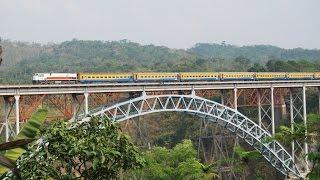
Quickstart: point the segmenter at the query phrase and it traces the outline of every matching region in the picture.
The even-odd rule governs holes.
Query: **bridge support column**
[[[220,94],[221,94],[221,103],[223,105],[225,104],[224,94],[222,90]],[[319,109],[320,109],[320,100],[319,100]],[[320,98],[319,98],[320,99]],[[320,112],[320,111],[319,112]]]
[[[72,119],[74,119],[76,117],[78,109],[77,104],[77,98],[76,94],[72,94],[72,108],[73,114]]]
[[[274,98],[274,88],[272,87],[271,87],[270,91],[271,90],[270,94],[271,98],[271,119],[272,135],[276,134],[275,133],[275,117],[274,113],[275,115]]]
[[[16,124],[16,135],[19,133],[20,129],[20,107],[19,109],[20,105],[20,101],[19,103],[20,97],[20,95],[16,95],[14,96],[15,100],[15,108]]]
[[[307,124],[307,117],[306,102],[306,88],[304,84],[303,87],[303,119],[304,125],[306,128]],[[305,139],[304,142],[304,153],[307,154],[308,152],[308,145]],[[306,170],[309,171],[308,162],[307,156],[305,157],[306,165]]]
[[[15,136],[15,130],[13,128],[9,118],[12,111],[14,107],[14,102],[13,102],[11,97],[7,96],[4,96],[4,105],[3,120],[1,128],[1,133],[4,130],[5,141],[7,142],[11,139],[10,138]]]
[[[9,109],[9,99],[8,97],[4,97],[4,115],[5,131],[5,141],[7,142],[9,141],[10,133],[9,115],[10,114]]]
[[[304,85],[303,87],[297,88],[290,88],[289,90],[290,106],[290,116],[291,130],[292,132],[296,131],[295,123],[301,123],[303,122],[306,127],[307,120],[306,103],[306,88]],[[293,161],[294,159],[295,163],[300,164],[301,171],[303,172],[307,172],[309,168],[308,165],[307,157],[305,157],[305,154],[308,153],[308,145],[305,140],[297,140],[293,142],[292,142],[291,146]]]
[[[294,111],[293,106],[293,99],[292,90],[290,87],[289,91],[290,107],[290,117],[291,131],[294,132],[294,118],[293,109]],[[291,154],[293,159],[293,163],[295,160],[295,144],[293,141],[291,144]]]
[[[318,114],[320,114],[320,87],[318,87]]]
[[[234,109],[237,110],[238,108],[238,101],[237,103],[238,100],[237,89],[238,88],[234,87]]]
[[[262,122],[262,118],[261,107],[262,109],[261,104],[261,93],[259,89],[257,91],[257,97],[258,111],[258,124],[260,128],[261,126]]]
[[[85,115],[88,115],[89,113],[89,98],[88,100],[89,96],[89,93],[87,92],[84,93],[85,105]]]

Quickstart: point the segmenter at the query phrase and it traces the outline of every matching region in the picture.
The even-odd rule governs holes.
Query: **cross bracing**
[[[276,141],[267,141],[266,138],[271,137],[271,134],[236,110],[220,104],[216,102],[196,96],[194,92],[190,95],[147,95],[143,92],[142,96],[119,103],[109,107],[104,107],[88,114],[92,116],[111,119],[115,122],[119,122],[147,114],[161,112],[183,112],[192,113],[202,118],[204,118],[214,123],[216,123],[224,127],[235,134],[246,142],[260,152],[269,163],[278,170],[285,175],[291,173],[298,177],[302,177],[290,154]],[[75,119],[80,122],[91,120],[90,117],[80,117],[80,116]]]

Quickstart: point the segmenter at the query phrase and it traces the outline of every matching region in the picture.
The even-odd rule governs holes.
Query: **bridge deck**
[[[209,89],[213,89],[217,90],[239,88],[237,89],[250,88],[272,88],[270,87],[278,88],[301,87],[320,87],[320,80],[283,80],[281,81],[233,81],[197,82],[170,82],[160,83],[156,82],[140,83],[115,83],[93,84],[63,84],[41,85],[4,85],[0,86],[0,96],[21,94],[19,95],[27,95],[50,94],[60,94],[81,93],[88,92],[88,93],[111,92],[126,92],[149,91],[184,90],[190,90],[193,88],[196,90]]]

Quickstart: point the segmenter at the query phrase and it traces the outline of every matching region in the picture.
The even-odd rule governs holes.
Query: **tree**
[[[120,172],[142,167],[144,164],[144,160],[141,156],[136,147],[129,141],[128,137],[121,133],[118,127],[113,123],[107,119],[91,118],[90,121],[79,124],[75,122],[71,124],[67,122],[58,122],[54,123],[48,128],[42,132],[41,143],[32,146],[21,156],[17,162],[18,169],[22,179],[97,179],[114,179],[118,177]],[[11,178],[14,175],[10,174]]]
[[[253,66],[252,66],[247,70],[250,72],[265,72],[266,70],[266,68],[258,63],[254,63]]]
[[[196,157],[197,153],[192,144],[191,140],[184,140],[183,142],[176,145],[173,149],[169,149],[162,147],[156,147],[150,151],[145,153],[145,157],[147,164],[144,168],[132,172],[127,176],[139,179],[176,179],[180,180],[185,179],[212,179],[217,177],[217,173],[215,170],[215,164],[207,165],[202,164]]]
[[[311,150],[306,155],[309,161],[311,162],[312,166],[309,173],[307,175],[309,179],[320,179],[320,116],[315,114],[309,114],[307,119],[307,123],[306,127],[303,123],[304,122],[298,123],[297,122],[294,126],[294,130],[292,133],[291,128],[284,126],[281,127],[279,132],[274,135],[273,138],[274,139],[281,141],[282,143],[289,144],[294,141],[301,141],[299,142],[306,140],[312,148],[308,149]]]
[[[1,44],[0,45],[0,66],[1,66],[3,59],[2,58],[2,54],[3,50]],[[0,39],[0,44],[1,42],[1,37]]]
[[[233,70],[237,71],[241,71],[242,72],[247,71],[248,67],[250,67],[251,62],[250,59],[247,58],[243,56],[240,56],[236,57],[233,61],[233,65],[232,63],[233,69]]]
[[[26,148],[27,145],[37,139],[40,129],[45,121],[46,117],[47,117],[48,111],[44,109],[40,109],[33,113],[33,114],[29,120],[24,124],[21,130],[18,135],[17,135],[13,141],[1,144],[0,145],[0,149],[1,151],[5,151],[4,155],[0,155],[0,174],[2,175],[6,173],[6,172],[10,170],[14,173],[17,173],[16,160],[25,152]]]

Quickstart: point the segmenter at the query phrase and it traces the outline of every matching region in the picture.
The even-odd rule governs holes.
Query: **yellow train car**
[[[182,81],[202,81],[200,80],[207,81],[214,81],[219,80],[219,73],[215,72],[181,72],[183,73],[179,73],[181,82]]]
[[[285,80],[287,77],[287,73],[285,72],[258,72],[256,73],[255,74],[255,79],[258,80],[266,80],[270,79],[279,80]]]
[[[141,81],[145,82],[146,81],[178,81],[178,73],[170,73],[152,72],[145,72],[143,73],[133,73],[134,82],[135,81]]]
[[[314,75],[314,79],[320,79],[320,72],[315,72]]]
[[[254,74],[256,73],[252,72],[221,72],[219,75],[220,80],[254,80]]]
[[[88,83],[105,82],[128,82],[133,81],[133,74],[131,73],[78,73],[78,80],[83,83]]]
[[[287,73],[287,79],[312,79],[314,78],[314,74],[316,73],[302,72],[289,72],[291,73]]]

